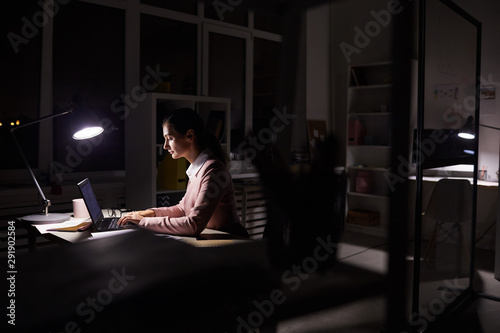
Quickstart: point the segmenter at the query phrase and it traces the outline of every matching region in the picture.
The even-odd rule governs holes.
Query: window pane
[[[192,14],[197,15],[197,0],[189,0],[175,1],[169,0],[171,1],[159,0],[141,0],[142,3],[145,4],[176,11]]]
[[[205,0],[205,17],[208,18],[233,24],[244,26],[248,26],[248,11],[245,6],[231,5],[226,1],[221,1]]]
[[[209,33],[209,96],[220,97],[226,97],[231,99],[231,151],[234,151],[240,142],[243,141],[245,128],[244,124],[245,106],[245,69],[246,63],[245,59],[246,47],[246,39],[214,33]]]
[[[255,29],[266,31],[279,34],[282,34],[282,22],[281,18],[277,15],[273,13],[264,12],[260,11],[254,11],[254,25]]]
[[[68,4],[54,20],[54,41],[53,56],[54,76],[53,80],[54,94],[54,113],[63,110],[72,100],[73,94],[80,94],[89,109],[95,113],[108,130],[95,140],[78,141],[72,140],[71,117],[59,117],[54,120],[54,153],[55,167],[54,172],[58,174],[76,171],[91,171],[120,170],[124,168],[124,129],[123,114],[117,106],[117,102],[121,101],[124,88],[124,12],[120,10],[76,1]]]
[[[41,49],[41,30],[31,36],[23,32],[23,17],[32,18],[34,13],[41,10],[34,0],[29,3],[17,1],[13,2],[2,2],[0,9],[2,13],[9,13],[4,15],[1,24],[1,32],[4,37],[0,54],[0,99],[2,104],[0,116],[0,154],[3,158],[0,164],[0,169],[21,169],[25,166],[10,136],[11,123],[19,120],[21,124],[36,120],[39,116],[40,67]],[[38,124],[16,131],[16,136],[32,168],[36,168],[38,161]]]
[[[277,102],[278,82],[280,65],[281,43],[258,38],[254,38],[254,62],[253,103],[253,132],[258,133],[261,128],[268,128],[269,122],[273,115],[272,108],[282,108],[276,104]]]
[[[184,94],[197,95],[196,69],[197,59],[197,25],[143,14],[141,17],[141,49],[140,53],[141,71],[141,77],[145,77],[152,70],[158,71],[163,82],[156,86],[154,90],[158,92],[167,92],[179,94]]]

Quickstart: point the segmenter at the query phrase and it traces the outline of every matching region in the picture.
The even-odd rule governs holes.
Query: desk
[[[46,231],[49,229],[73,226],[90,220],[86,218],[75,218],[71,217],[68,221],[56,224],[47,224],[31,225],[21,220],[21,226],[28,230],[28,245],[31,252],[36,250],[36,235],[42,235],[60,244],[76,243],[116,236],[137,230],[138,229],[122,229],[114,231],[109,231],[97,232],[88,230],[79,232]],[[178,236],[163,234],[156,234],[158,237],[175,239],[197,247],[219,246],[228,245],[244,242],[248,242],[249,240],[220,231],[211,229],[205,229],[198,237]]]
[[[180,332],[224,332],[247,331],[240,322],[262,324],[269,319],[270,325],[284,319],[321,310],[384,292],[385,284],[383,276],[338,262],[329,273],[308,272],[300,277],[281,278],[283,271],[274,269],[270,262],[266,243],[262,241],[248,241],[229,246],[201,248],[170,239],[162,239],[142,229],[131,232],[124,232],[110,238],[78,242],[63,249],[51,248],[20,257],[18,265],[22,270],[16,282],[16,324],[23,331],[70,332],[125,332],[140,332],[157,331],[160,326],[163,331]],[[285,267],[285,274],[291,274],[291,267]],[[268,314],[269,304],[273,306],[274,311]]]

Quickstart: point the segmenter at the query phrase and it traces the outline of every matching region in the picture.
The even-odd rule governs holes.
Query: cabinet
[[[256,239],[254,240],[262,239],[267,221],[267,206],[266,202],[267,198],[263,187],[255,184],[245,184],[235,183],[235,196],[237,203],[237,210],[241,223],[247,230],[251,239]]]
[[[389,218],[390,189],[386,177],[390,163],[391,151],[391,134],[392,112],[390,102],[390,96],[392,87],[391,70],[391,62],[353,66],[349,68],[347,123],[346,171],[348,171],[347,204],[348,215],[345,229],[385,237]],[[362,219],[348,218],[355,215],[359,217],[361,213],[367,216],[377,216],[376,220],[369,223],[361,223]]]
[[[221,129],[220,133],[221,143],[228,156],[230,152],[230,127],[231,103],[230,99],[226,98],[158,93],[149,93],[144,95],[144,100],[137,104],[135,108],[130,107],[130,111],[125,117],[126,136],[125,141],[126,152],[125,157],[126,179],[126,208],[137,210],[163,205],[167,198],[181,198],[183,190],[157,187],[157,167],[163,158],[163,146],[164,140],[161,126],[163,119],[168,113],[180,108],[190,108],[196,110],[207,125],[217,123],[215,127]]]

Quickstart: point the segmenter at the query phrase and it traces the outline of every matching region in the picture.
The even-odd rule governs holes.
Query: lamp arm
[[[13,138],[19,153],[21,155],[22,159],[32,178],[43,201],[44,205],[44,212],[46,216],[48,213],[48,208],[51,204],[50,200],[47,199],[44,194],[32,170],[23,151],[20,146],[16,137],[14,133],[14,131],[11,131],[12,138]]]
[[[25,165],[28,170],[31,177],[36,186],[39,193],[43,201],[45,215],[48,215],[48,208],[51,204],[50,200],[46,198],[32,170],[22,149],[14,133],[18,129],[32,125],[40,122],[46,120],[65,115],[74,111],[74,107],[71,103],[70,106],[64,111],[60,113],[50,115],[42,117],[34,121],[12,128],[10,132],[13,139],[20,155]]]
[[[500,130],[500,128],[487,125],[479,124],[479,126],[485,127],[497,130]]]
[[[29,126],[43,121],[46,120],[58,117],[64,115],[68,114],[74,111],[74,109],[73,105],[70,105],[66,110],[60,113],[48,115],[40,118],[34,121],[15,127],[14,126],[11,130],[11,133],[21,128]]]

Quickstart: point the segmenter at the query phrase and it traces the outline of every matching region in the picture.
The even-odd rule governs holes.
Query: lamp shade
[[[78,94],[73,97],[73,104],[74,112],[72,112],[71,126],[72,134],[72,138],[76,140],[82,140],[89,139],[98,135],[104,132],[104,130],[98,117],[87,106]]]
[[[460,130],[458,134],[459,137],[463,139],[471,140],[475,138],[475,134],[473,126],[473,117],[469,115],[465,124]]]

